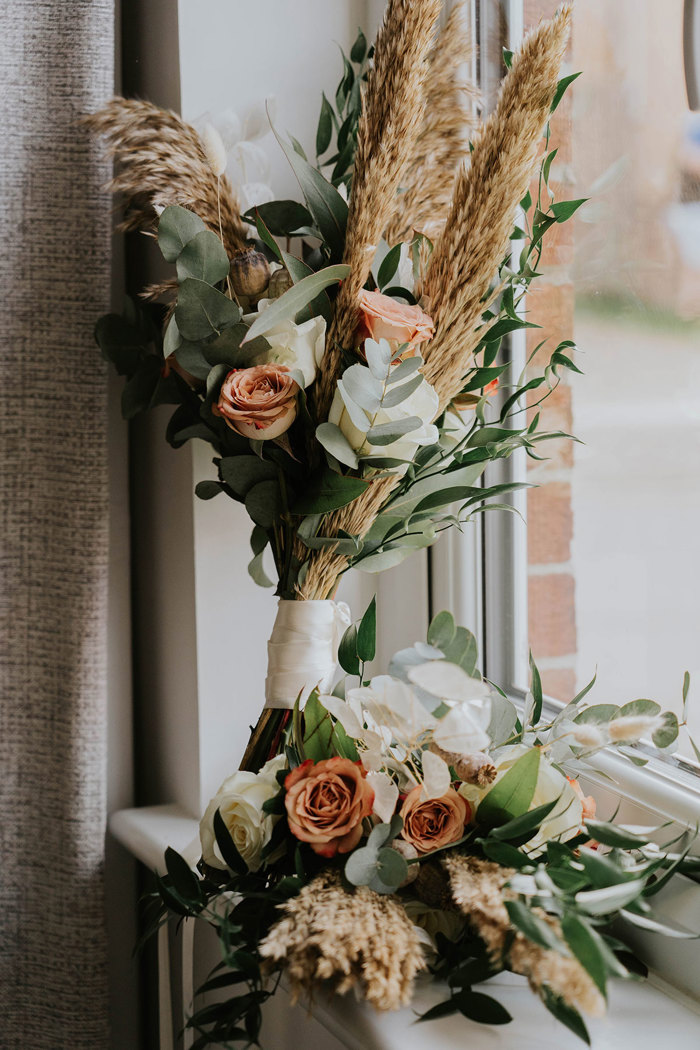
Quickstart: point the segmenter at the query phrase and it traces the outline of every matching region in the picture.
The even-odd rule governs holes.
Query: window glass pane
[[[553,145],[561,146],[553,170],[557,198],[593,198],[547,251],[544,284],[531,298],[532,316],[556,340],[573,334],[582,352],[576,360],[585,373],[554,393],[547,423],[574,432],[585,444],[559,444],[548,463],[532,469],[530,479],[545,482],[528,496],[529,637],[549,694],[565,701],[598,670],[598,701],[621,702],[645,695],[679,712],[683,672],[688,669],[695,680],[690,692],[690,731],[700,741],[700,114],[689,112],[683,75],[682,0],[578,0],[574,12],[571,68],[583,71],[553,129]],[[529,21],[546,4],[525,5]],[[680,750],[691,753],[686,739]]]

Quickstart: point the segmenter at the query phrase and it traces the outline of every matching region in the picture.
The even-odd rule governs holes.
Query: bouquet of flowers
[[[266,703],[243,764],[255,770],[268,758],[297,696],[331,683],[346,612],[331,602],[340,578],[351,567],[375,573],[434,543],[444,529],[467,522],[515,484],[481,484],[487,464],[560,435],[546,432],[524,395],[543,399],[557,385],[561,369],[575,369],[570,340],[554,348],[543,370],[516,376],[499,354],[504,335],[532,325],[521,308],[549,229],[571,216],[582,201],[554,202],[547,183],[554,150],[540,151],[550,115],[571,78],[558,79],[570,18],[566,9],[531,33],[507,71],[495,112],[477,129],[472,91],[462,85],[457,72],[469,49],[457,9],[437,34],[441,0],[392,0],[372,50],[360,34],[345,65],[334,106],[323,96],[314,165],[297,142],[277,137],[299,181],[305,203],[272,200],[241,214],[226,172],[226,145],[210,123],[198,132],[175,115],[143,101],[116,99],[88,121],[107,141],[120,165],[112,186],[126,198],[124,227],[152,234],[175,275],[145,293],[164,302],[101,318],[95,334],[103,353],[127,379],[122,404],[126,418],[161,402],[177,405],[165,435],[175,448],[196,437],[213,447],[218,480],[201,480],[196,491],[203,500],[222,494],[244,504],[252,521],[250,574],[262,585],[275,585],[281,604],[271,643]],[[277,579],[269,581],[263,562],[269,550]]]
[[[446,999],[421,1016],[425,1020],[458,1012],[478,1023],[504,1024],[512,1017],[494,996],[474,987],[505,970],[524,975],[549,1011],[585,1041],[589,1038],[583,1016],[604,1013],[608,978],[639,974],[641,964],[608,929],[619,915],[644,928],[680,935],[653,916],[651,902],[676,871],[698,871],[700,861],[676,835],[660,847],[649,839],[658,829],[631,827],[596,819],[596,800],[584,794],[575,776],[603,746],[622,749],[646,736],[667,747],[678,733],[676,716],[645,699],[621,706],[585,704],[588,686],[552,719],[543,718],[540,679],[533,663],[532,691],[522,712],[478,673],[475,638],[444,611],[430,625],[427,641],[396,653],[388,673],[364,680],[364,663],[374,652],[374,605],[370,606],[355,634],[345,636],[340,657],[347,676],[331,695],[312,692],[303,708],[297,703],[277,751],[257,772],[239,770],[223,782],[199,824],[202,854],[197,873],[173,849],[166,852],[167,871],[153,895],[152,929],[171,913],[207,920],[219,937],[223,960],[199,991],[225,995],[198,1008],[190,1019],[198,1045],[258,1042],[262,1005],[273,995],[282,972],[294,998],[355,990],[377,1009],[392,1010],[410,1002],[415,977],[425,970],[445,982]]]
[[[550,186],[549,118],[574,76],[558,76],[570,26],[567,6],[528,34],[518,54],[505,53],[506,72],[494,112],[479,124],[475,92],[458,75],[470,48],[456,8],[438,32],[442,0],[390,0],[374,47],[358,35],[333,102],[323,96],[313,163],[298,142],[275,134],[298,180],[304,202],[268,200],[243,212],[226,174],[227,144],[213,124],[196,128],[145,101],[115,99],[88,121],[107,141],[119,164],[113,187],[125,197],[124,227],[153,235],[173,275],[145,293],[146,301],[98,321],[96,336],[104,354],[126,378],[122,409],[127,418],[161,402],[175,406],[165,437],[176,448],[197,437],[212,445],[217,476],[196,485],[201,499],[224,495],[243,504],[252,521],[250,575],[263,586],[277,586],[278,615],[270,641],[265,705],[238,772],[226,781],[203,817],[200,874],[169,850],[156,923],[166,909],[208,920],[219,932],[225,964],[202,991],[247,989],[195,1012],[196,1046],[257,1040],[262,1006],[283,967],[294,990],[308,992],[320,981],[341,992],[356,986],[379,1008],[394,1008],[408,1000],[414,975],[426,966],[449,982],[451,997],[440,1009],[498,1023],[509,1019],[503,1007],[471,986],[506,967],[524,974],[555,1015],[585,1037],[578,1009],[601,1012],[607,976],[625,973],[618,944],[598,928],[620,909],[649,923],[647,899],[686,858],[656,853],[638,833],[592,821],[592,803],[565,774],[602,746],[652,733],[660,747],[676,737],[677,720],[646,700],[621,709],[582,707],[578,696],[552,724],[541,724],[542,694],[534,671],[532,706],[522,714],[476,671],[476,640],[445,613],[432,622],[427,643],[397,654],[388,674],[365,681],[365,664],[375,658],[375,605],[355,624],[333,595],[348,568],[378,573],[491,508],[513,509],[494,500],[517,484],[488,484],[483,475],[488,464],[562,434],[544,431],[536,407],[558,384],[561,370],[575,370],[570,339],[550,351],[546,366],[515,375],[500,348],[505,335],[530,326],[522,307],[550,228],[569,219],[583,201],[555,201]],[[334,687],[338,662],[358,682]]]

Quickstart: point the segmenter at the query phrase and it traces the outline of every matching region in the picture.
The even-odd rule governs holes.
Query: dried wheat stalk
[[[157,215],[155,206],[182,205],[194,211],[211,230],[221,235],[229,257],[244,246],[246,237],[235,195],[227,177],[216,178],[208,162],[203,143],[195,129],[174,113],[142,100],[114,98],[96,113],[86,118],[85,123],[93,132],[105,138],[110,152],[118,162],[118,170],[109,188],[124,195],[125,213],[121,229],[150,232],[155,228]]]
[[[423,124],[415,145],[413,156],[402,182],[402,190],[394,200],[393,212],[384,237],[390,245],[412,239],[414,232],[423,233],[433,241],[443,228],[451,201],[454,181],[460,162],[468,155],[468,139],[477,125],[478,90],[475,84],[464,77],[462,68],[473,60],[473,47],[464,19],[464,4],[459,4],[453,8],[429,56],[429,66],[424,85],[426,103]]]
[[[463,167],[456,180],[451,208],[442,234],[431,257],[424,286],[427,307],[436,324],[436,334],[426,351],[425,376],[437,391],[442,408],[459,392],[479,341],[477,330],[483,310],[483,299],[509,247],[509,239],[518,203],[525,195],[537,163],[540,143],[556,88],[569,33],[570,7],[566,5],[550,20],[544,21],[527,35],[502,84],[496,108],[477,134],[469,168]]]
[[[469,169],[463,169],[457,180],[447,224],[431,258],[426,281],[430,310],[438,329],[426,352],[425,376],[437,390],[442,408],[460,391],[480,336],[475,332],[483,311],[482,299],[508,247],[515,211],[527,188],[537,161],[538,149],[556,87],[569,30],[570,8],[566,6],[551,20],[543,22],[527,36],[502,85],[496,109],[477,135]],[[399,481],[394,477],[371,482],[366,491],[351,504],[329,515],[320,528],[321,535],[336,536],[340,530],[363,537]],[[311,552],[308,571],[298,595],[303,599],[326,598],[333,593],[338,578],[347,567],[347,559],[330,547]],[[295,552],[303,560],[308,553],[299,540]]]
[[[442,862],[449,875],[452,898],[484,943],[495,966],[505,964],[513,971],[526,977],[534,991],[539,992],[546,987],[576,1008],[594,1017],[602,1016],[605,1011],[604,999],[588,974],[575,958],[565,956],[554,950],[541,948],[518,931],[514,932],[504,902],[516,899],[516,894],[506,888],[506,883],[515,871],[490,862],[453,853]],[[561,927],[557,919],[539,910],[539,917],[562,939]]]
[[[316,416],[319,421],[327,418],[339,373],[342,348],[350,346],[356,328],[359,296],[368,277],[377,246],[387,226],[401,181],[413,154],[416,139],[421,127],[425,102],[424,81],[427,69],[426,61],[443,0],[390,0],[376,40],[374,57],[364,94],[350,199],[343,261],[350,266],[350,272],[338,294],[323,361],[315,389]]]
[[[393,896],[381,896],[365,886],[349,891],[343,889],[338,872],[325,871],[280,908],[284,915],[260,944],[260,954],[271,961],[284,963],[295,1002],[302,994],[311,995],[319,981],[326,981],[335,993],[344,994],[356,986],[373,1006],[381,1010],[394,1010],[410,1001],[415,975],[425,967],[424,956],[413,926],[399,902]]]

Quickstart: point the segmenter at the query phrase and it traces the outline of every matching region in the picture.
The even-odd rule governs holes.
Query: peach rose
[[[228,373],[222,385],[218,401],[213,411],[222,418],[230,428],[245,437],[256,440],[269,440],[280,436],[290,427],[296,416],[298,385],[289,375],[287,367],[275,364],[264,364],[244,369],[235,369]]]
[[[434,331],[434,322],[420,307],[403,304],[381,293],[364,291],[361,296],[360,305],[360,321],[356,335],[357,343],[362,344],[367,337],[375,340],[386,339],[395,347],[408,342],[407,355],[411,355],[419,344],[432,338]]]
[[[362,819],[371,815],[375,794],[366,780],[366,772],[360,762],[355,763],[345,757],[334,757],[315,763],[309,759],[289,773],[285,780],[285,803],[290,831],[301,841],[309,843],[315,853],[330,858],[339,853],[347,853],[357,845],[362,835]]]
[[[426,853],[457,841],[463,837],[465,824],[471,819],[471,806],[452,787],[442,796],[432,799],[423,799],[423,788],[419,784],[405,798],[400,813],[404,823],[401,836],[421,853]]]

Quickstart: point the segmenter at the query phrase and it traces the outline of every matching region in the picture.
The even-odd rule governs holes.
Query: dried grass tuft
[[[401,190],[395,199],[393,213],[384,236],[390,245],[405,241],[410,241],[415,233],[422,233],[433,241],[443,228],[451,203],[454,181],[461,161],[468,156],[468,141],[478,122],[477,111],[480,97],[477,87],[465,74],[465,68],[473,61],[474,49],[465,24],[464,3],[453,8],[430,53],[428,71],[424,82],[425,108],[423,123],[415,145],[413,156],[403,179]]]
[[[452,203],[443,234],[437,242],[429,263],[424,288],[427,307],[436,324],[436,335],[426,350],[425,376],[437,391],[442,409],[459,392],[473,360],[473,353],[480,339],[477,332],[489,286],[507,252],[517,206],[526,193],[537,163],[540,143],[556,88],[569,33],[570,6],[563,6],[551,20],[544,21],[527,35],[501,86],[497,105],[475,138],[469,167],[462,167],[455,183]]]
[[[303,995],[311,995],[319,981],[327,982],[334,992],[342,995],[356,987],[369,1002],[379,1010],[394,1010],[410,1002],[415,975],[425,967],[424,957],[414,927],[396,898],[377,894],[365,886],[346,892],[337,872],[325,871],[301,890],[300,894],[282,906],[283,917],[270,931],[260,946],[260,954],[273,962],[283,962],[295,1002]]]
[[[599,1017],[605,1013],[605,1001],[589,975],[575,958],[565,956],[554,950],[541,948],[518,931],[514,933],[504,901],[516,899],[516,895],[504,885],[515,872],[491,862],[452,853],[442,861],[449,875],[452,897],[475,931],[484,942],[495,965],[506,964],[509,969],[526,977],[534,991],[540,993],[547,988],[571,1005],[590,1016]],[[557,919],[541,911],[538,916],[563,940],[561,928]]]
[[[123,194],[125,212],[121,229],[153,232],[157,219],[156,206],[181,205],[194,211],[211,230],[221,235],[229,257],[244,246],[246,237],[235,195],[226,176],[217,179],[208,161],[205,146],[196,130],[175,113],[142,100],[114,98],[96,113],[86,118],[85,123],[93,132],[106,140],[109,152],[117,161],[117,171],[109,187],[113,192]]]
[[[356,328],[359,297],[369,275],[377,246],[389,222],[402,178],[410,162],[422,123],[425,103],[424,82],[427,70],[426,62],[443,0],[390,0],[376,40],[374,57],[364,94],[350,198],[344,257],[351,270],[338,293],[324,357],[315,392],[316,418],[327,419],[342,359],[342,348],[350,346]]]

